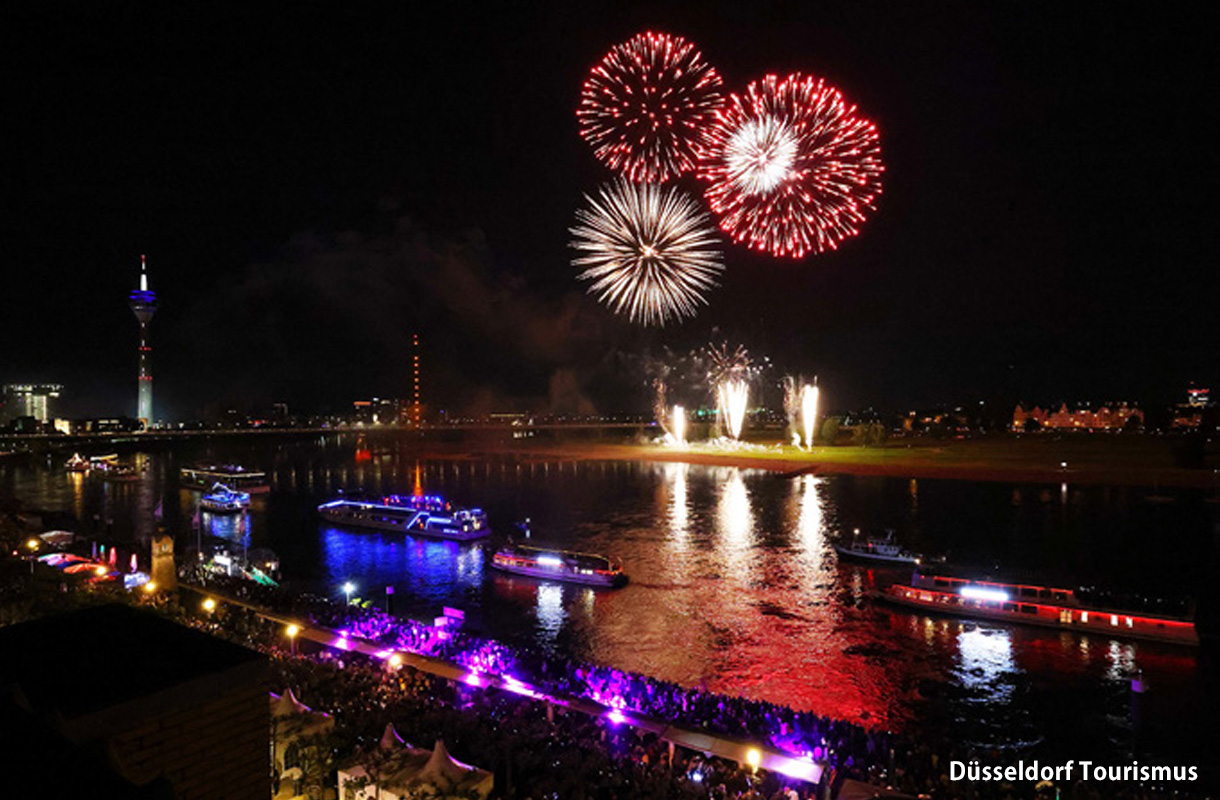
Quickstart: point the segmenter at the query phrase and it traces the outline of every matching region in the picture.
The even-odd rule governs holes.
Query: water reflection
[[[476,588],[482,584],[484,573],[484,552],[481,544],[461,545],[454,542],[371,532],[358,532],[336,527],[321,526],[319,537],[328,583],[333,586],[348,580],[359,579],[377,585],[376,593],[380,593],[385,585],[394,585],[397,595],[404,594],[408,603],[412,596],[435,605],[453,604],[453,593]],[[370,586],[366,591],[375,593]]]
[[[979,626],[967,626],[957,635],[958,657],[957,676],[962,686],[979,693],[973,697],[974,702],[993,703],[997,700],[1008,701],[1011,697],[1014,688],[1005,678],[1015,670],[1012,650],[1011,631],[1006,628],[990,628]]]

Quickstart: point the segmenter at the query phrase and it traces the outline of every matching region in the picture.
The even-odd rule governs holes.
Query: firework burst
[[[661,182],[697,167],[699,150],[707,144],[718,110],[724,101],[721,78],[691,43],[681,37],[646,31],[614,47],[592,71],[583,88],[577,113],[581,135],[594,149],[596,156],[605,164],[635,182]]]
[[[701,172],[710,184],[705,193],[714,211],[721,217],[720,227],[734,239],[754,249],[795,258],[836,248],[839,242],[855,234],[881,191],[882,162],[877,127],[844,100],[839,91],[819,78],[795,74],[781,79],[772,75],[749,85],[743,96],[732,94],[720,112]]]
[[[584,269],[577,277],[592,282],[588,291],[615,311],[643,324],[663,326],[671,320],[693,316],[699,304],[707,304],[703,293],[715,286],[723,268],[717,238],[708,216],[693,198],[677,190],[649,184],[634,184],[621,180],[600,189],[598,198],[586,196],[588,207],[576,211],[577,225],[570,230],[573,238],[570,246],[582,254],[572,259],[573,266]]]
[[[730,381],[741,381],[748,382],[754,378],[756,371],[754,363],[745,347],[740,345],[731,351],[727,342],[719,345],[709,344],[705,350],[709,364],[707,375],[708,383],[715,387]]]

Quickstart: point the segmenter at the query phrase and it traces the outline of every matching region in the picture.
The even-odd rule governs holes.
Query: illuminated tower
[[[140,330],[137,410],[136,415],[147,427],[152,421],[152,379],[150,363],[151,350],[148,337],[148,326],[157,308],[156,295],[149,287],[145,258],[142,254],[139,288],[129,295],[129,306],[139,321]]]
[[[420,385],[420,369],[419,338],[418,334],[413,334],[413,395],[412,416],[413,426],[419,429],[421,422]]]

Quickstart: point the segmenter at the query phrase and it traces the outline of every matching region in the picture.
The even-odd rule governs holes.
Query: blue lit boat
[[[617,587],[625,584],[628,579],[619,561],[603,556],[554,548],[539,547],[510,543],[495,552],[492,562],[494,568],[507,572],[548,580],[553,580],[602,587]]]
[[[209,512],[222,514],[229,513],[239,513],[248,507],[250,500],[250,493],[235,491],[222,484],[218,483],[213,485],[211,493],[204,495],[200,501],[200,508]]]
[[[469,509],[455,507],[439,498],[423,496],[419,497],[389,496],[381,503],[358,499],[342,498],[325,503],[316,508],[323,519],[338,525],[366,528],[459,541],[466,541],[487,537],[491,532],[485,512],[479,508]]]

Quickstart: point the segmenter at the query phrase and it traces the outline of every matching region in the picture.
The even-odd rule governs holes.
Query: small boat
[[[916,569],[909,584],[893,584],[883,592],[871,593],[877,599],[897,605],[951,615],[1049,627],[1123,638],[1146,639],[1195,646],[1200,643],[1193,619],[1188,617],[1131,610],[1123,610],[1082,603],[1075,590],[1030,584],[970,579],[950,574],[943,570],[933,574]]]
[[[180,481],[186,487],[202,490],[219,483],[238,491],[250,493],[268,493],[270,489],[266,473],[247,469],[241,465],[227,464],[200,463],[180,467]]]
[[[455,507],[442,500],[439,507],[432,503],[380,503],[345,497],[317,506],[318,513],[324,519],[335,524],[434,537],[456,541],[467,541],[487,537],[491,533],[485,512],[479,508],[469,509]],[[439,500],[439,498],[424,498],[424,500]]]
[[[892,531],[888,531],[885,537],[870,537],[862,541],[858,537],[858,528],[850,545],[833,544],[835,551],[843,558],[877,563],[917,565],[924,559],[920,555],[907,551],[896,542]]]
[[[72,457],[65,463],[65,467],[68,471],[75,472],[87,472],[91,467],[91,463],[89,459],[83,457],[78,453],[74,453]]]
[[[616,587],[624,585],[629,579],[618,561],[604,556],[554,548],[510,543],[497,550],[492,559],[492,567],[503,571],[538,578],[602,587]]]
[[[96,462],[93,467],[100,475],[103,481],[113,481],[126,482],[138,480],[142,474],[140,469],[132,464],[126,464],[107,461]]]
[[[212,488],[211,493],[204,495],[200,501],[200,508],[211,513],[238,513],[249,507],[250,497],[249,493],[235,491],[229,487],[216,482]]]

